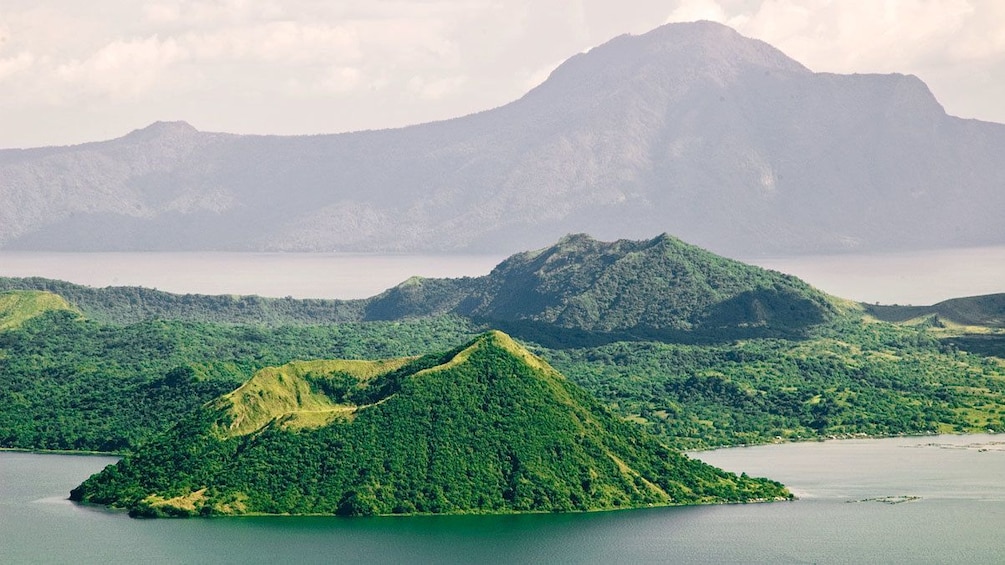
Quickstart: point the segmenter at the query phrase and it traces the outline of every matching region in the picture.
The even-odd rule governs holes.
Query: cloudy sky
[[[1005,2],[998,0],[167,0],[2,0],[0,7],[0,147],[59,145],[114,138],[158,120],[186,120],[201,130],[277,134],[325,133],[392,127],[452,117],[498,106],[521,96],[565,59],[622,33],[640,34],[668,22],[708,19],[726,23],[745,35],[765,40],[817,72],[909,72],[924,79],[950,114],[1005,123]]]

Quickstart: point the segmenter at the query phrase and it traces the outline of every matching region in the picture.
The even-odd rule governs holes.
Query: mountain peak
[[[768,43],[744,36],[729,26],[714,22],[704,21],[665,24],[637,37],[639,43],[649,50],[660,53],[679,52],[704,59],[726,61],[736,64],[752,64],[763,67],[796,72],[809,72],[807,68]]]
[[[161,138],[173,138],[189,136],[200,132],[195,127],[184,121],[157,121],[141,129],[134,130],[124,137],[128,139],[144,141]]]
[[[358,413],[386,400],[399,389],[402,375],[415,376],[451,369],[463,364],[477,351],[492,351],[515,359],[546,374],[556,374],[553,369],[501,331],[491,330],[476,337],[465,345],[444,356],[433,358],[399,358],[375,361],[339,360],[295,361],[281,366],[263,368],[237,389],[217,399],[213,405],[220,413],[216,429],[217,437],[238,437],[258,432],[268,427],[287,429],[316,429],[330,424],[337,419],[352,420]],[[346,384],[347,378],[358,384]]]
[[[630,83],[653,83],[662,85],[659,90],[665,94],[684,88],[703,77],[722,83],[746,70],[754,68],[769,72],[775,71],[809,75],[809,69],[765,42],[743,36],[728,26],[708,21],[666,24],[641,35],[621,35],[584,53],[574,56],[558,67],[536,91],[554,88],[568,94],[570,88],[597,92],[599,84],[603,86],[599,91],[608,92],[624,89]]]

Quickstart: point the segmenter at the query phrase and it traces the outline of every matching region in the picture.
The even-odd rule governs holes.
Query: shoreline
[[[126,453],[93,451],[83,450],[79,451],[71,450],[55,450],[32,448],[0,447],[0,452],[26,453],[43,454],[63,455],[88,456],[124,457]]]
[[[985,430],[977,432],[939,432],[912,434],[874,434],[857,433],[834,435],[817,438],[782,439],[760,443],[752,443],[714,446],[705,448],[680,450],[684,454],[693,454],[727,449],[748,448],[778,445],[812,443],[840,442],[854,440],[877,440],[901,438],[920,438],[945,436],[954,437],[981,436],[1005,436],[1005,432],[1000,432],[996,430]]]
[[[815,442],[819,443],[837,441],[860,440],[873,440],[897,438],[918,438],[944,436],[952,436],[957,437],[983,435],[998,436],[1005,436],[1005,432],[994,430],[984,430],[969,432],[934,432],[913,434],[909,433],[895,434],[877,434],[855,433],[832,435],[824,437],[789,438],[778,438],[760,443],[729,444],[687,449],[673,448],[682,453],[698,453],[714,451],[725,449],[746,448],[772,445],[795,444]],[[93,456],[124,457],[129,453],[80,450],[55,450],[34,448],[0,447],[0,452],[12,452],[46,454]]]

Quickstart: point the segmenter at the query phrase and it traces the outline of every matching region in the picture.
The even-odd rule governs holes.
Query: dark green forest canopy
[[[66,311],[52,311],[31,319],[15,330],[0,331],[0,447],[121,452],[130,450],[152,433],[164,429],[199,405],[234,388],[262,367],[282,364],[298,359],[333,357],[364,359],[418,354],[447,347],[474,334],[467,321],[452,317],[385,323],[351,323],[334,325],[269,327],[250,325],[240,326],[190,322],[151,320],[123,326],[95,322]]]
[[[489,332],[450,352],[382,364],[340,363],[286,366],[260,373],[237,391],[199,409],[125,459],[87,480],[71,494],[72,499],[124,507],[141,516],[243,513],[368,515],[377,514],[581,511],[657,505],[735,502],[782,499],[791,496],[779,483],[726,473],[669,449],[635,425],[617,418],[588,394],[500,332]]]

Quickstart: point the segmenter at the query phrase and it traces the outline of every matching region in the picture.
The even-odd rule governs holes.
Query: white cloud
[[[269,64],[277,63],[300,64],[313,62],[326,63],[334,57],[343,60],[355,60],[361,57],[358,34],[351,26],[333,26],[321,24],[306,24],[290,21],[277,21],[245,27],[234,27],[207,33],[188,33],[178,37],[178,41],[190,49],[196,63],[247,62]]]
[[[114,41],[99,49],[86,59],[81,61],[74,60],[58,65],[55,69],[55,75],[67,84],[77,86],[86,92],[107,94],[115,98],[135,96],[143,93],[157,84],[163,79],[162,70],[187,57],[186,50],[173,39],[162,40],[154,36],[143,39],[124,41]]]
[[[367,87],[365,75],[361,69],[350,66],[333,66],[306,80],[299,77],[292,77],[287,81],[285,92],[290,95],[303,98],[323,95],[344,94],[359,90]]]
[[[146,22],[155,25],[173,24],[178,22],[182,19],[181,7],[181,3],[153,3],[144,6],[144,17]]]
[[[525,91],[528,91],[542,84],[550,75],[563,61],[556,61],[549,64],[544,65],[532,71],[525,73],[525,77],[522,82]]]
[[[414,76],[408,81],[407,86],[408,92],[429,100],[437,100],[445,98],[457,92],[458,89],[468,81],[464,76],[458,76],[430,79],[420,76]]]
[[[0,81],[4,81],[16,73],[23,72],[31,68],[35,62],[35,57],[31,54],[26,52],[22,52],[14,56],[4,58],[0,58]]]
[[[1005,52],[1005,29],[1000,24],[1005,18],[1005,3],[967,0],[767,0],[741,5],[714,0],[684,0],[667,21],[688,21],[701,17],[729,25],[745,35],[766,41],[815,70],[837,72],[893,72],[979,57],[1001,57]]]
[[[726,13],[723,7],[715,0],[686,0],[679,5],[669,16],[666,21],[668,22],[684,22],[706,20],[725,23],[726,19]]]

